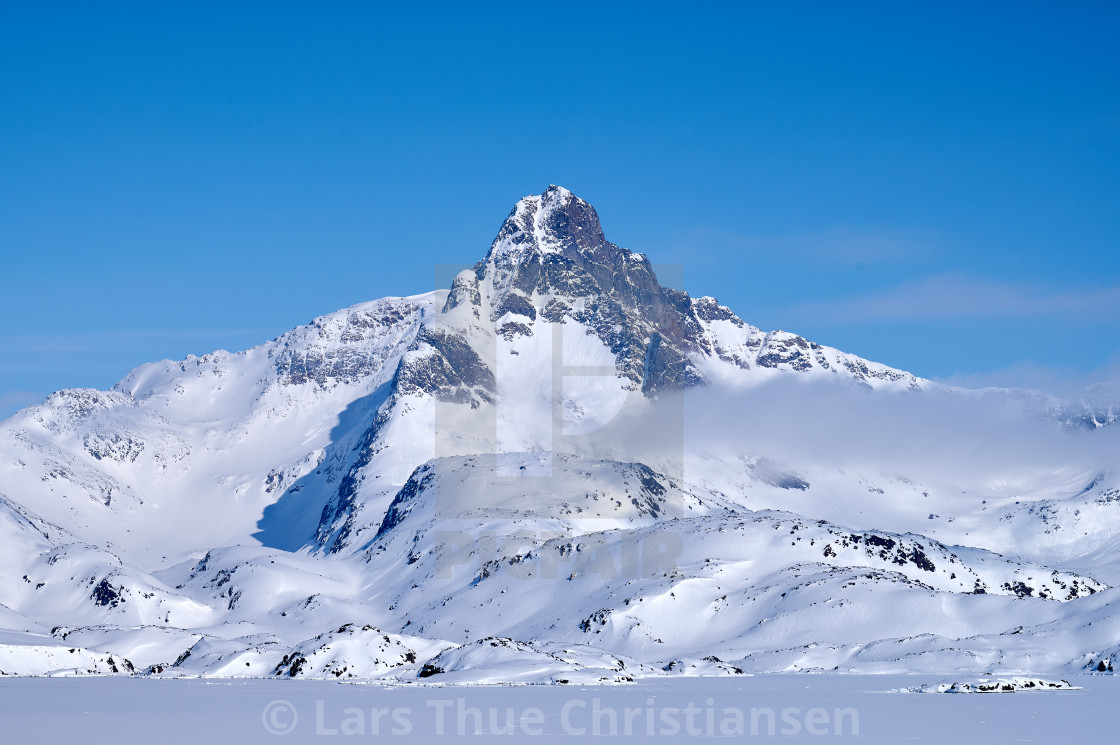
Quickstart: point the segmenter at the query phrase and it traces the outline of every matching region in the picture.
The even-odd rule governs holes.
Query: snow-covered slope
[[[366,303],[319,318],[255,349],[143,365],[108,391],[64,390],[0,424],[0,630],[0,670],[10,674],[129,673],[165,676],[262,676],[501,682],[625,682],[637,677],[812,669],[1034,673],[1077,670],[1119,653],[1120,497],[1115,399],[1104,388],[1075,403],[1020,391],[950,389],[785,332],[763,333],[717,302],[661,286],[648,259],[607,241],[594,208],[563,188],[518,201],[483,259],[444,291]]]
[[[176,362],[153,363],[135,369],[108,392],[80,389],[63,391],[5,421],[0,429],[0,482],[4,490],[45,517],[96,544],[112,543],[152,569],[208,547],[248,541],[255,534],[264,544],[296,549],[309,539],[316,527],[323,496],[350,467],[352,440],[360,435],[385,395],[398,361],[424,317],[433,313],[446,294],[438,292],[412,298],[387,298],[327,315],[254,349],[234,354],[221,351]]]

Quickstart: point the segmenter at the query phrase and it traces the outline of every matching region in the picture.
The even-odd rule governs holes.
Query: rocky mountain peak
[[[421,391],[439,388],[442,399],[460,400],[464,384],[446,377],[449,385],[432,386],[433,370],[455,371],[480,369],[478,360],[469,361],[443,337],[449,333],[469,337],[478,323],[493,324],[493,331],[508,341],[519,335],[532,335],[535,324],[573,322],[583,326],[615,355],[619,375],[647,394],[697,385],[703,378],[688,357],[688,351],[706,351],[701,325],[688,294],[660,286],[648,258],[607,241],[594,208],[565,188],[553,185],[540,194],[521,198],[504,222],[485,258],[470,271],[462,272],[453,281],[443,312],[456,312],[439,320],[440,334],[422,332],[415,342],[437,356],[423,362],[407,360],[398,379]],[[471,399],[489,400],[492,391],[474,391]]]
[[[492,334],[508,342],[534,335],[539,325],[576,323],[598,338],[615,357],[617,375],[648,396],[688,388],[705,382],[705,368],[717,363],[748,371],[752,366],[805,373],[813,370],[899,385],[918,384],[913,376],[826,349],[792,334],[765,334],[749,326],[711,296],[693,300],[686,292],[661,285],[648,258],[607,241],[594,208],[565,188],[553,185],[540,194],[521,198],[501,227],[484,260],[455,277],[441,317],[425,326],[414,342],[414,347],[425,350],[424,356],[406,359],[396,380],[400,390],[427,391],[446,401],[480,403],[495,400],[494,377],[482,359],[487,355],[469,355],[465,339]]]
[[[507,218],[495,239],[491,252],[510,253],[512,249],[532,248],[544,253],[599,250],[607,243],[596,211],[590,204],[563,187],[551,185],[540,195],[530,195],[520,199]],[[527,252],[520,250],[515,252],[521,256]]]
[[[486,257],[474,269],[479,280],[490,277],[496,308],[512,290],[528,296],[562,295],[569,298],[605,295],[614,296],[626,306],[639,306],[661,290],[646,257],[618,246],[606,240],[595,208],[565,188],[552,185],[540,195],[530,195],[519,200],[497,234]]]

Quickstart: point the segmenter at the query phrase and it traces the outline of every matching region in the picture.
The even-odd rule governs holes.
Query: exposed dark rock
[[[478,400],[492,402],[495,389],[495,380],[492,372],[465,339],[450,331],[424,326],[411,346],[415,352],[402,358],[394,379],[394,392],[400,395],[425,392],[435,395],[442,402],[477,404]]]
[[[446,672],[440,667],[427,662],[417,674],[417,678],[427,678]]]
[[[406,483],[398,493],[389,507],[376,535],[375,540],[383,536],[403,521],[412,508],[414,501],[423,490],[427,486],[434,480],[435,476],[430,465],[426,464],[415,470]]]
[[[597,611],[587,618],[581,621],[579,625],[579,629],[584,632],[589,632],[600,633],[599,628],[606,625],[611,613],[610,609],[603,608]]]
[[[322,345],[314,343],[291,346],[286,342],[283,349],[276,355],[274,364],[279,381],[287,385],[298,385],[311,382],[322,388],[328,388],[341,383],[354,382],[362,379],[385,363],[385,350],[365,343],[368,339],[376,338],[392,330],[419,323],[423,313],[419,306],[383,304],[368,310],[354,312],[347,316],[345,326],[337,328],[328,326],[323,319],[315,319],[310,325],[324,341],[330,340],[336,343]]]
[[[90,597],[96,605],[105,607],[114,608],[127,599],[123,596],[124,587],[114,587],[109,583],[108,579],[102,579],[94,588]]]
[[[504,297],[494,313],[496,320],[508,313],[527,317],[531,320],[535,320],[537,315],[536,309],[528,297],[520,293],[514,292],[510,292]]]

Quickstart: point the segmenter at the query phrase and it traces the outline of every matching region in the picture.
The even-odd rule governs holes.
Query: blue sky
[[[141,362],[254,345],[325,312],[368,299],[430,290],[441,265],[476,262],[517,198],[557,182],[596,205],[610,240],[683,269],[685,290],[715,296],[756,326],[784,329],[925,376],[970,383],[1034,384],[1062,392],[1120,370],[1120,4],[973,3],[532,4],[221,4],[7,3],[0,12],[0,309],[0,416],[62,387],[107,387]]]

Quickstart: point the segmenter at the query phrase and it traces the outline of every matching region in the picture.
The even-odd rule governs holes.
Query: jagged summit
[[[503,224],[492,245],[491,252],[528,247],[544,252],[583,250],[592,251],[602,248],[607,244],[597,212],[590,204],[563,187],[551,185],[540,195],[530,195],[519,200]]]
[[[615,356],[621,375],[648,393],[664,387],[687,387],[703,380],[685,353],[699,348],[700,330],[687,293],[661,286],[648,259],[606,240],[596,209],[564,187],[551,185],[540,196],[530,195],[519,200],[499,230],[485,258],[476,265],[473,275],[461,274],[454,283],[444,311],[466,304],[473,305],[476,319],[486,315],[505,337],[529,332],[531,323],[574,321],[587,327]]]
[[[597,337],[613,356],[620,375],[635,390],[651,395],[667,390],[681,390],[704,382],[712,372],[722,376],[729,365],[733,374],[754,367],[849,375],[859,380],[918,385],[915,377],[865,362],[809,342],[793,334],[763,334],[709,296],[695,300],[684,291],[661,285],[647,256],[624,249],[606,239],[594,207],[565,188],[552,185],[541,194],[522,197],[503,223],[485,258],[470,272],[462,272],[454,281],[443,312],[465,307],[467,325],[481,324],[510,342],[521,336],[534,336],[537,325],[575,322]],[[441,369],[455,369],[457,354],[446,354]]]
[[[541,194],[522,197],[505,219],[484,259],[476,268],[480,278],[487,266],[499,271],[511,271],[523,264],[570,263],[601,279],[606,279],[604,270],[629,272],[636,269],[653,277],[653,271],[644,255],[624,249],[607,240],[595,208],[562,186],[552,185]]]

